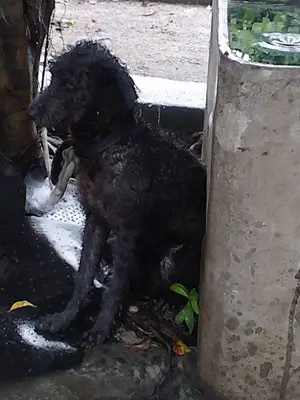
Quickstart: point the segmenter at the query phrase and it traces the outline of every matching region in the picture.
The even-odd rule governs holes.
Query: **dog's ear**
[[[117,78],[117,84],[124,100],[127,108],[131,110],[132,109],[134,108],[136,101],[138,97],[136,90],[135,84],[133,80],[125,69],[126,68],[122,68],[122,69],[118,71]]]

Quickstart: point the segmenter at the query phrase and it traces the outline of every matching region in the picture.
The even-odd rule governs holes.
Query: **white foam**
[[[48,340],[41,335],[36,332],[33,324],[28,322],[21,322],[23,323],[18,323],[17,328],[18,333],[21,337],[23,341],[29,345],[38,349],[56,351],[65,351],[72,352],[77,350],[73,347],[63,342],[59,341]]]

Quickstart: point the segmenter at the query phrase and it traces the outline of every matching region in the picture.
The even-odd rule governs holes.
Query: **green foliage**
[[[250,7],[241,7],[235,6],[230,9],[229,28],[229,35],[230,45],[232,49],[236,50],[249,55],[252,61],[269,64],[286,65],[300,65],[300,54],[294,53],[271,52],[256,45],[262,34],[274,32],[283,33],[293,33],[300,34],[300,9],[292,8],[284,10],[274,7],[271,9],[258,5]]]
[[[195,315],[199,315],[199,296],[197,291],[194,287],[190,292],[181,284],[177,283],[171,286],[170,289],[177,294],[182,296],[186,298],[187,300],[186,304],[180,312],[176,315],[175,319],[175,323],[178,325],[185,323],[188,329],[190,334],[191,334],[195,326]]]
[[[171,286],[171,290],[176,293],[187,298],[189,297],[189,293],[188,291],[182,284],[178,283],[176,284],[174,284]]]

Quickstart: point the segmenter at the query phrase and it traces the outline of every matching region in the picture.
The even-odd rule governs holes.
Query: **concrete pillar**
[[[300,306],[296,305],[300,291],[300,279],[295,277],[299,270],[300,256],[300,68],[259,65],[242,62],[233,55],[228,46],[226,1],[216,0],[213,5],[213,22],[207,98],[207,113],[205,122],[204,155],[209,173],[207,230],[201,292],[201,308],[199,336],[199,367],[201,378],[205,384],[216,392],[231,400],[300,400]]]

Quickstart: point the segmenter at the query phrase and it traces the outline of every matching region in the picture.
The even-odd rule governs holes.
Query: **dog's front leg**
[[[96,270],[100,263],[100,259],[102,254],[103,248],[107,240],[109,232],[109,228],[107,222],[103,219],[96,218],[91,214],[87,216],[86,221],[83,238],[83,244],[80,262],[79,269],[76,275],[75,280],[73,295],[66,308],[60,313],[46,316],[38,322],[38,329],[45,330],[55,333],[66,329],[69,325],[76,317],[84,302],[87,298],[96,274]]]
[[[136,266],[135,252],[136,238],[136,232],[123,227],[116,236],[116,241],[112,243],[113,263],[113,273],[110,280],[102,301],[101,311],[95,324],[91,330],[84,336],[84,345],[88,347],[102,344],[109,334],[117,311],[118,311],[123,301],[124,296],[129,286],[133,270]]]

